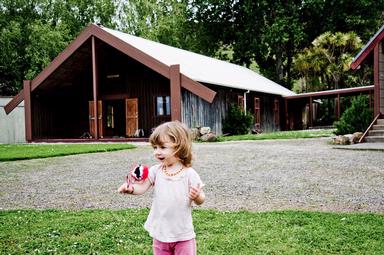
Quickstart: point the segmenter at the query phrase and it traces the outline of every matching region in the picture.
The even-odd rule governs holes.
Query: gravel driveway
[[[260,211],[292,209],[324,211],[365,212],[377,212],[384,213],[384,153],[371,151],[337,150],[327,144],[328,138],[318,139],[274,140],[194,144],[195,159],[194,166],[206,184],[205,189],[207,200],[202,207],[224,210],[245,210]],[[109,208],[116,209],[130,207],[150,207],[152,191],[140,197],[117,194],[117,189],[122,182],[130,167],[138,161],[150,165],[155,164],[150,147],[140,145],[137,149],[103,153],[88,154],[51,158],[0,163],[0,209],[37,208],[81,209],[86,208]]]

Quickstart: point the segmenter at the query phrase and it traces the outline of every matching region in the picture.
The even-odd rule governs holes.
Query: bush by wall
[[[334,126],[336,129],[335,134],[340,135],[346,134],[350,134],[356,132],[364,132],[368,127],[373,117],[373,110],[368,108],[368,97],[360,95],[354,98],[351,105],[342,115],[339,121],[334,122]]]
[[[236,135],[241,135],[249,133],[251,129],[253,122],[253,117],[251,113],[249,112],[244,113],[241,108],[236,105],[231,105],[228,112],[226,117],[223,120],[223,125],[222,130],[223,134]]]

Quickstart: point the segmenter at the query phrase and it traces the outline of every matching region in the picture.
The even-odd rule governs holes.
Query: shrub
[[[241,108],[236,105],[231,105],[228,112],[226,117],[224,118],[222,122],[223,126],[222,130],[223,134],[238,135],[246,134],[250,132],[251,127],[253,123],[253,117],[251,113],[250,112],[244,113]]]
[[[340,135],[357,132],[364,132],[369,125],[372,120],[373,113],[372,109],[368,109],[368,98],[361,95],[356,97],[352,101],[351,107],[349,107],[342,115],[339,121],[334,122],[334,126],[336,129],[335,134]]]

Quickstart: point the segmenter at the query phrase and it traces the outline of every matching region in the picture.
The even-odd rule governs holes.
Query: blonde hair
[[[173,144],[175,151],[175,157],[177,157],[184,166],[189,167],[192,165],[192,144],[191,135],[189,129],[185,125],[178,121],[173,121],[169,122],[166,122],[162,124],[155,128],[149,139],[152,146],[158,145],[162,146],[164,143],[169,141]]]

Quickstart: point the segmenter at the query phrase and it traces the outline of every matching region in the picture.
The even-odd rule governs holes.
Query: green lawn
[[[87,153],[102,152],[136,148],[130,144],[108,143],[100,144],[90,143],[88,144],[0,144],[0,161],[7,161],[28,159],[41,158],[69,155]]]
[[[308,130],[290,131],[283,131],[266,133],[256,134],[239,135],[233,136],[222,136],[218,137],[219,142],[220,141],[226,141],[249,140],[255,140],[278,139],[287,139],[308,138],[329,137],[334,135],[333,131],[335,131],[332,129],[316,129],[312,130]]]
[[[269,212],[258,213],[254,212],[223,212],[208,210],[194,210],[195,229],[197,234],[198,254],[347,254],[381,254],[384,249],[384,215],[378,214],[360,214],[309,212],[295,211]],[[129,209],[120,211],[106,210],[60,211],[52,210],[0,211],[0,254],[151,254],[151,239],[142,227],[148,213],[148,209]]]

